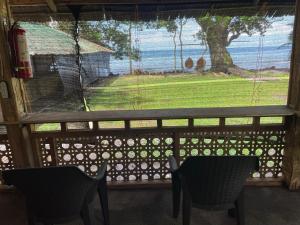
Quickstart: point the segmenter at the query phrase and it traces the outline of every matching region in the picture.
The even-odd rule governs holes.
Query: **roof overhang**
[[[263,14],[264,15],[277,16],[290,15],[294,14],[295,0],[208,0],[190,0],[186,1],[182,0],[137,0],[133,1],[127,0],[11,0],[9,1],[14,18],[18,20],[37,20],[35,21],[47,20],[51,17],[58,20],[71,19],[72,15],[69,6],[81,5],[81,20],[99,20],[104,18],[109,19],[111,18],[119,20],[153,20],[157,18],[170,18],[180,16],[190,17],[204,15],[208,13],[215,15],[227,15],[231,16]]]

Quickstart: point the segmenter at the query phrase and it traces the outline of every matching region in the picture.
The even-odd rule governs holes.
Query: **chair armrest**
[[[178,166],[176,160],[174,156],[170,156],[168,159],[170,167],[170,171],[173,172],[175,172],[178,168]]]
[[[108,160],[105,160],[100,167],[97,174],[94,178],[95,179],[99,181],[100,180],[104,178],[106,174],[107,168]]]

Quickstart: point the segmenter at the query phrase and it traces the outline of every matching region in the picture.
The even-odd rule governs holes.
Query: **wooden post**
[[[288,106],[296,111],[296,115],[294,118],[288,119],[285,122],[288,127],[287,138],[286,137],[287,145],[287,150],[285,151],[283,163],[283,172],[286,182],[290,190],[295,190],[300,188],[300,0],[297,0],[296,7],[296,11],[294,27],[293,44],[291,63],[291,68],[289,85],[288,100]]]
[[[180,165],[180,160],[181,162],[180,157],[180,136],[178,131],[175,131],[173,134],[173,155],[176,160],[177,164]]]
[[[7,85],[8,93],[8,97],[6,98],[0,94],[0,98],[1,106],[3,117],[4,122],[7,122],[7,132],[12,151],[15,164],[15,167],[24,167],[29,166],[31,161],[26,146],[23,133],[23,129],[19,122],[21,117],[26,111],[26,105],[25,103],[23,81],[12,77],[11,62],[7,37],[7,32],[11,24],[11,20],[9,8],[7,0],[1,0],[0,3],[0,80],[5,82]]]

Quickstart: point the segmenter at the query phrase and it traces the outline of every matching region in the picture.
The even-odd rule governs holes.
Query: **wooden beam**
[[[295,117],[291,118],[286,121],[288,127],[288,132],[286,136],[287,148],[286,152],[284,153],[283,170],[285,181],[291,190],[300,189],[300,112],[300,49],[300,0],[297,0],[296,9],[296,13],[294,25],[293,42],[291,64],[291,68],[289,85],[288,100],[288,106],[297,112]]]
[[[222,117],[226,118],[241,117],[265,117],[294,116],[294,111],[284,106],[256,106],[254,107],[236,107],[200,108],[178,109],[167,109],[145,110],[129,110],[82,112],[62,112],[40,113],[30,113],[22,118],[22,123],[29,124],[47,123],[70,122],[104,121],[123,120],[147,120],[170,119],[180,119],[203,118],[218,118]]]
[[[176,4],[182,3],[182,0],[163,0],[165,1],[157,0],[140,0],[136,1],[130,0],[71,0],[73,1],[67,0],[58,0],[56,1],[58,5],[66,5],[66,4],[70,5],[81,4],[79,5],[86,4],[128,4],[134,4],[132,5],[139,4],[169,4],[174,3],[172,4],[178,3]],[[37,5],[42,6],[40,5],[45,5],[45,0],[10,0],[10,4],[11,6],[32,5],[32,6]],[[197,3],[200,1],[198,0],[187,0],[189,1],[185,1],[185,3]],[[229,2],[232,0],[224,0],[224,2]],[[212,1],[206,1],[209,2],[214,2]]]
[[[50,10],[55,13],[57,12],[57,8],[55,3],[54,0],[46,0],[46,2]]]
[[[128,189],[144,189],[142,188],[148,189],[152,189],[159,188],[157,189],[166,188],[171,188],[171,180],[154,180],[152,181],[143,181],[115,182],[108,182],[108,188],[112,190],[119,189],[123,189],[121,190]],[[283,185],[283,180],[280,178],[271,178],[255,179],[251,178],[253,179],[247,179],[245,186],[250,187],[279,187]]]
[[[78,4],[82,5],[105,4],[120,4],[118,5],[124,4],[128,5],[129,4],[135,5],[136,4],[155,4],[159,5],[164,4],[183,4],[181,3],[188,4],[197,3],[201,2],[205,4],[210,4],[214,3],[223,4],[228,4],[255,5],[265,5],[266,3],[278,5],[278,2],[279,1],[266,1],[268,2],[253,0],[254,1],[249,0],[248,2],[242,1],[238,1],[234,2],[231,0],[223,0],[222,2],[215,0],[208,0],[204,1],[194,0],[185,0],[187,1],[179,0],[124,0],[56,0],[56,5],[74,5]],[[39,6],[46,5],[46,4],[45,0],[11,0],[9,1],[11,6],[25,6],[23,5]],[[282,0],[279,4],[284,5],[289,5],[294,4],[294,0]]]
[[[13,156],[15,167],[22,167],[27,166],[30,164],[24,141],[23,129],[18,123],[22,115],[26,113],[26,109],[24,100],[23,85],[23,80],[14,78],[13,77],[11,66],[11,60],[9,51],[9,47],[7,37],[8,37],[7,32],[11,23],[11,18],[10,14],[9,7],[6,0],[1,0],[0,3],[0,67],[0,80],[6,83],[8,92],[8,96],[3,97],[0,93],[0,100],[3,117],[4,122],[6,122],[7,133]]]

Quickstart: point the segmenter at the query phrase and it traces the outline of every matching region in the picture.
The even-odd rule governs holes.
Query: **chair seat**
[[[207,210],[219,210],[230,209],[231,215],[236,214],[238,225],[244,225],[243,194],[243,186],[250,173],[259,168],[259,162],[257,156],[228,156],[224,157],[218,156],[198,156],[188,157],[179,168],[174,157],[172,155],[169,159],[170,168],[172,175],[173,207],[173,215],[176,219],[179,213],[181,198],[181,191],[183,192],[182,203],[183,225],[190,225],[190,219],[191,207],[194,207]],[[236,213],[232,213],[232,208],[235,208]]]
[[[85,225],[90,225],[91,223],[89,208],[89,203],[93,200],[94,196],[98,193],[102,207],[105,225],[109,225],[108,207],[106,178],[107,161],[98,169],[98,175],[94,178],[87,175],[75,166],[19,169],[3,171],[3,178],[6,184],[13,185],[24,194],[26,199],[28,219],[29,225],[33,225],[39,222],[49,225],[61,223],[71,222],[81,217]]]

